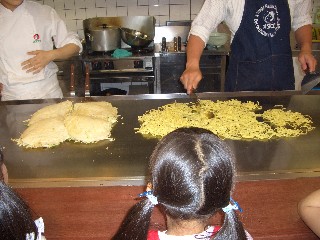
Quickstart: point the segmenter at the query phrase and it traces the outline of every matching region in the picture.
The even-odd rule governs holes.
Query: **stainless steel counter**
[[[98,186],[103,185],[142,185],[147,174],[148,159],[158,139],[147,139],[134,132],[134,128],[139,126],[137,116],[142,114],[146,111],[175,101],[182,102],[190,102],[189,97],[184,94],[156,94],[154,95],[140,95],[82,98],[70,98],[73,102],[88,101],[108,101],[118,108],[120,117],[112,132],[115,141],[102,141],[95,144],[86,144],[67,142],[50,149],[25,149],[18,146],[10,139],[19,137],[21,132],[27,127],[22,122],[37,110],[47,105],[61,101],[66,99],[0,102],[0,145],[4,146],[5,159],[9,174],[10,185],[20,187]],[[238,93],[199,93],[201,99],[222,100],[236,98],[242,101],[257,101],[266,109],[280,104],[288,109],[310,115],[314,122],[315,130],[304,136],[263,142],[259,141],[236,141],[226,140],[236,154],[240,181],[244,180],[273,179],[320,176],[320,98],[319,91],[315,91],[308,95],[301,95],[297,92],[246,92]]]

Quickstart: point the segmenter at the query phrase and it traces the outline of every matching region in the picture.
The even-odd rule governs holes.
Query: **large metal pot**
[[[148,46],[153,40],[149,35],[143,32],[126,28],[120,28],[121,32],[121,37],[123,41],[127,44],[132,47],[138,47],[140,48]]]
[[[107,51],[111,51],[121,47],[121,40],[120,29],[116,27],[111,27],[104,24],[103,25],[96,28],[88,31],[86,35],[86,40],[90,42],[91,50],[94,51],[102,51],[106,52]]]

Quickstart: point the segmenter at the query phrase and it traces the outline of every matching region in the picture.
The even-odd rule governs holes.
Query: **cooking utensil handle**
[[[90,96],[90,73],[89,73],[90,71],[89,64],[86,64],[85,79],[85,96],[89,96],[88,95]]]
[[[181,48],[182,42],[180,41],[182,41],[180,36],[178,36],[178,51],[181,52]]]
[[[177,40],[178,42],[177,37],[174,37],[174,52],[177,52],[178,50],[178,45]]]
[[[75,86],[74,71],[74,64],[71,64],[70,75],[70,92],[73,93],[75,92]]]
[[[166,50],[166,38],[164,37],[162,37],[161,50],[163,52],[167,51]]]

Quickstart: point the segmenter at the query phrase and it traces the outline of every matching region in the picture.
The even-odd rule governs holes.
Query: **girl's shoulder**
[[[157,230],[149,230],[147,239],[150,240],[159,240],[159,235]]]
[[[166,231],[162,232],[160,232],[156,230],[149,230],[147,240],[160,240],[160,235],[161,237],[161,239],[184,239],[209,239],[213,237],[219,231],[221,227],[219,226],[210,226],[208,229],[201,233],[192,235],[184,236],[176,236],[166,235]]]

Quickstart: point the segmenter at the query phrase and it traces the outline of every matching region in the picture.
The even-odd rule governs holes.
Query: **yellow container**
[[[319,40],[320,40],[320,28],[315,28],[316,34],[316,39]]]
[[[320,24],[320,8],[317,8],[317,10],[314,17],[314,23],[316,24]]]
[[[312,40],[317,40],[317,35],[316,30],[313,26],[312,31]]]

